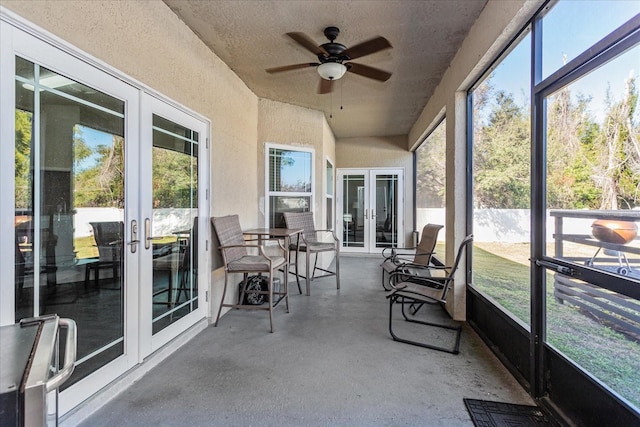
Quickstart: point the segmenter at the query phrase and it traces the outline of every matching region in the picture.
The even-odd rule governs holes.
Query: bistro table
[[[275,238],[284,240],[285,255],[287,262],[287,271],[285,272],[285,286],[288,286],[288,280],[290,256],[291,244],[291,237],[295,236],[302,233],[304,229],[273,228],[253,228],[242,232],[246,236],[257,236],[260,245],[264,238]],[[296,239],[296,243],[295,247],[296,257],[299,256],[299,239]],[[297,283],[300,293],[302,293],[299,278],[300,277],[296,274]]]

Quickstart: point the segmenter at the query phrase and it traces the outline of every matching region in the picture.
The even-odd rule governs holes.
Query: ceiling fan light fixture
[[[320,64],[317,68],[318,73],[323,79],[328,80],[337,80],[341,78],[345,73],[347,71],[347,67],[341,63],[337,62],[325,62],[327,63]]]

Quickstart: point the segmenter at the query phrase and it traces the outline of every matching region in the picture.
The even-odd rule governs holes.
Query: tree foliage
[[[75,141],[76,147],[74,151],[80,152],[82,157],[74,159],[74,163],[78,164],[82,160],[89,158],[95,159],[94,164],[81,169],[77,165],[74,181],[74,207],[105,207],[124,208],[124,138],[116,135],[112,135],[112,144],[108,145],[101,144],[93,149],[87,147],[82,140],[82,136],[77,134]]]
[[[474,141],[474,160],[475,180],[474,184],[475,198],[478,207],[489,208],[516,209],[524,209],[530,207],[530,129],[528,108],[517,105],[512,95],[502,91],[498,91],[493,99],[495,106],[489,113],[486,125],[482,127],[481,137]]]
[[[440,208],[445,206],[446,170],[446,141],[445,136],[446,126],[446,122],[442,121],[433,131],[416,151],[417,160],[416,177],[416,204],[418,208]]]
[[[27,210],[31,208],[32,192],[31,160],[32,128],[32,113],[21,110],[16,110],[15,115],[15,203],[16,209],[23,209]]]
[[[565,209],[629,209],[640,205],[640,126],[634,119],[639,98],[634,78],[629,78],[622,99],[616,100],[607,93],[605,119],[599,123],[590,111],[592,98],[579,94],[572,94],[569,87],[565,87],[547,99],[546,170],[547,208]],[[477,207],[509,209],[530,207],[530,165],[531,139],[529,106],[517,105],[512,94],[500,90],[495,92],[489,80],[477,89],[477,100],[474,104],[474,200]]]

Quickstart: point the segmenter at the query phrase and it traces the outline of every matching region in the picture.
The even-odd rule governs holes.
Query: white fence
[[[530,216],[530,211],[525,209],[475,209],[474,214],[474,226],[473,233],[475,242],[504,242],[513,243],[530,242],[531,238],[530,233],[531,229]],[[423,225],[429,223],[446,224],[445,208],[438,209],[417,209],[417,223],[420,232]],[[563,225],[563,234],[591,234],[592,219],[565,218]],[[555,227],[555,219],[547,214],[546,227],[546,238],[548,242],[553,241],[553,235]],[[444,228],[439,235],[439,240],[444,240],[446,235]]]
[[[193,225],[191,218],[197,214],[197,209],[179,208],[174,209],[169,208],[165,209],[153,209],[153,227],[152,234],[158,236],[168,235],[177,230],[190,230]],[[78,208],[74,217],[74,226],[75,230],[74,234],[76,238],[89,236],[93,234],[92,228],[89,222],[123,221],[123,210],[115,208]],[[139,224],[139,230],[142,230],[143,224]]]

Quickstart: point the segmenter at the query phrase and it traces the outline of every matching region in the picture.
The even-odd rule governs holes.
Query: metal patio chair
[[[444,226],[436,224],[428,224],[423,227],[420,240],[416,248],[384,248],[382,252],[384,259],[381,265],[382,269],[382,285],[385,290],[392,290],[387,285],[385,278],[385,273],[390,276],[392,273],[406,271],[408,276],[429,276],[428,270],[433,259],[433,255],[439,232]],[[396,274],[395,278],[401,278]]]
[[[288,281],[287,279],[288,263],[286,256],[286,250],[279,240],[278,244],[283,256],[267,256],[262,245],[252,244],[245,241],[240,225],[238,214],[221,217],[213,217],[211,220],[220,244],[219,248],[222,254],[225,274],[225,282],[220,305],[214,325],[217,327],[223,307],[256,310],[265,310],[269,312],[270,332],[273,332],[273,309],[284,298],[286,306],[286,312],[289,313]],[[268,274],[268,283],[267,290],[251,290],[252,294],[267,295],[266,306],[244,304],[249,274]],[[235,273],[243,274],[243,279],[237,303],[225,303],[225,298],[229,285],[230,276]],[[284,269],[284,286],[277,291],[273,289],[273,277],[279,269]],[[258,254],[249,254],[250,249]],[[278,297],[274,301],[274,295]]]
[[[469,235],[461,242],[454,263],[451,267],[445,267],[439,270],[444,274],[437,275],[438,270],[432,269],[428,271],[433,273],[430,277],[418,276],[411,277],[411,281],[395,279],[394,274],[406,279],[406,274],[402,272],[392,272],[389,282],[392,289],[386,296],[389,300],[389,331],[392,337],[396,341],[440,351],[458,354],[462,329],[460,325],[453,326],[415,319],[415,314],[420,307],[425,304],[436,304],[445,307],[447,294],[452,285],[455,273],[465,250],[473,241],[473,236]],[[399,337],[393,330],[393,304],[400,304],[403,317],[408,322],[443,329],[455,331],[455,342],[452,348]],[[418,306],[410,318],[406,311],[405,305]]]
[[[94,270],[94,279],[98,292],[100,289],[100,269],[110,269],[112,272],[112,279],[115,284],[111,287],[102,287],[106,289],[116,290],[122,288],[118,282],[123,267],[124,225],[123,221],[107,221],[105,222],[90,222],[98,251],[99,257],[96,262],[86,264],[85,279],[85,288],[90,278],[90,271]]]
[[[335,233],[331,230],[319,230],[315,229],[314,221],[312,212],[284,212],[284,217],[287,229],[303,229],[302,235],[296,235],[291,244],[289,254],[296,253],[295,268],[295,272],[298,282],[299,288],[299,269],[298,254],[305,251],[306,261],[306,269],[305,273],[306,285],[307,295],[310,295],[310,282],[315,279],[323,277],[336,276],[336,281],[337,289],[340,289],[339,262],[340,243]],[[317,268],[318,254],[322,252],[335,252],[335,272],[318,267]],[[311,254],[316,254],[312,271],[310,271],[310,264]],[[324,272],[321,276],[315,276],[316,270]]]

